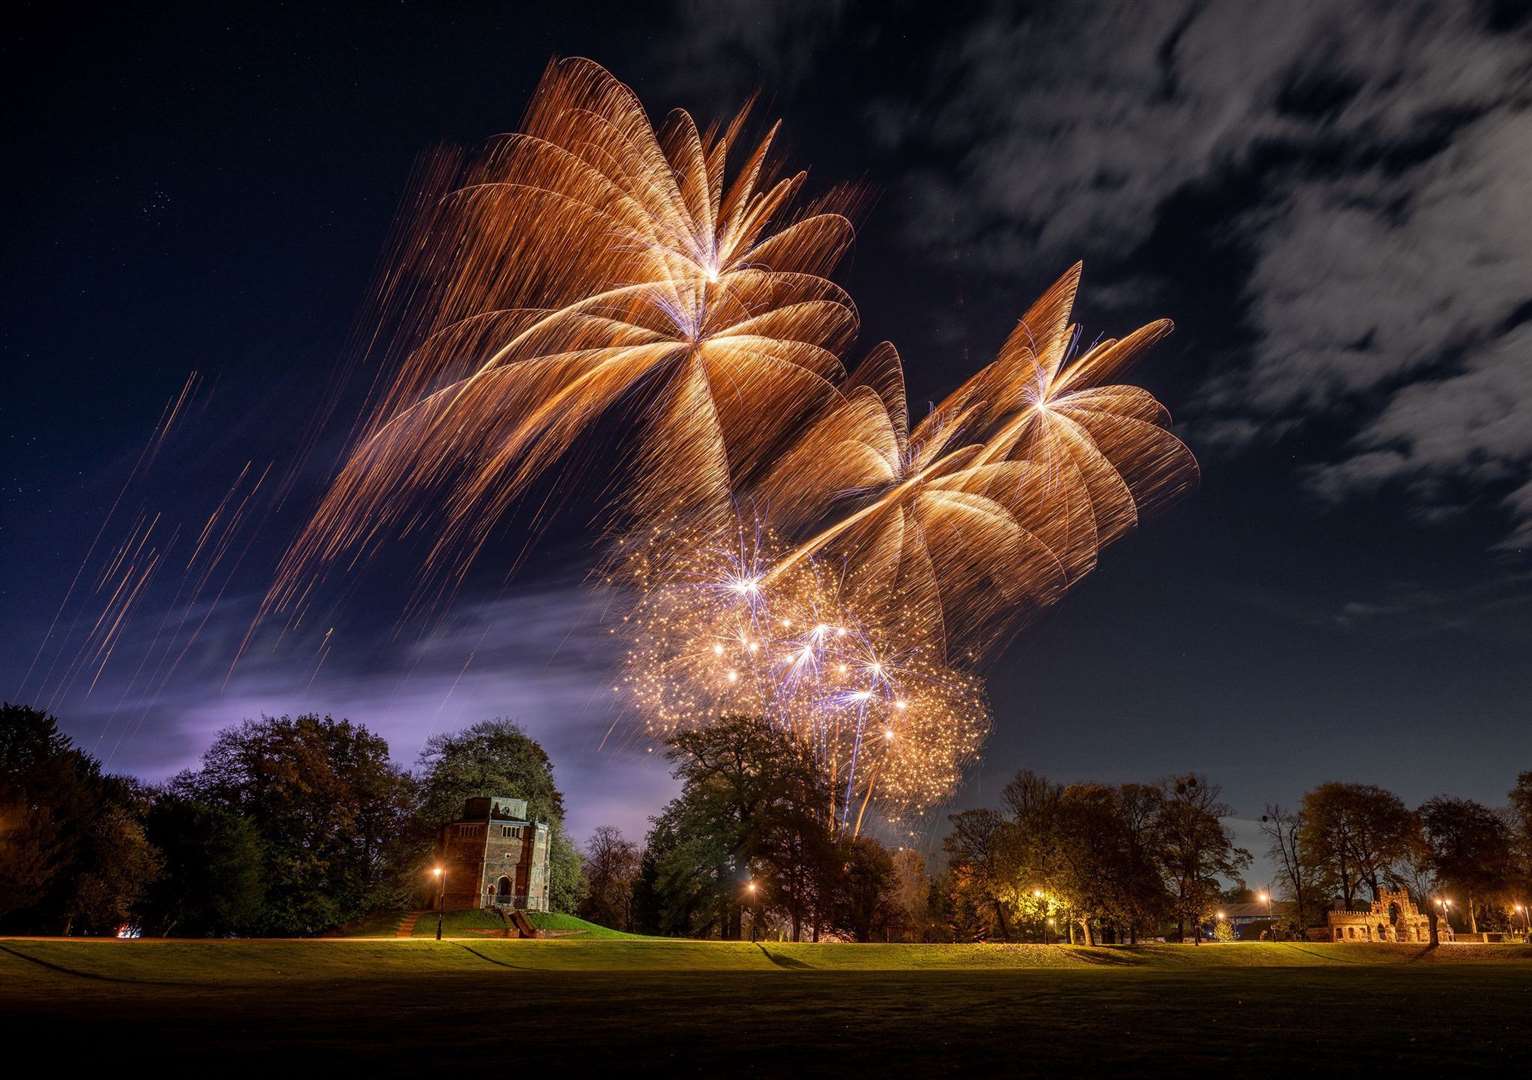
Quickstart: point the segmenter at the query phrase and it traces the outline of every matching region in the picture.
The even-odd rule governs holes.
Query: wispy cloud
[[[550,588],[512,590],[502,598],[463,603],[428,633],[413,640],[397,640],[361,626],[352,639],[339,630],[321,666],[318,659],[321,634],[285,636],[274,650],[270,638],[262,638],[223,685],[231,656],[249,616],[250,602],[229,601],[214,614],[196,651],[163,689],[151,694],[130,684],[138,659],[128,650],[113,662],[92,694],[67,697],[59,709],[69,731],[115,767],[155,780],[194,765],[219,730],[248,718],[305,712],[327,713],[357,721],[386,738],[397,762],[412,766],[426,737],[494,717],[515,719],[549,751],[568,798],[571,831],[581,837],[597,824],[615,823],[634,836],[674,789],[663,763],[620,707],[612,688],[621,653],[604,619],[605,597],[576,584]]]

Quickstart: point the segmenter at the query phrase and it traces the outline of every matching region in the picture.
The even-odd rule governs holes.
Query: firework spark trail
[[[842,198],[789,213],[806,177],[801,172],[776,181],[768,160],[774,129],[728,179],[724,165],[746,119],[703,131],[679,111],[656,130],[632,92],[589,61],[567,60],[551,65],[532,102],[523,132],[497,140],[473,161],[429,174],[442,192],[425,206],[406,270],[384,277],[415,289],[401,324],[404,360],[314,520],[286,558],[266,610],[292,610],[306,573],[321,571],[348,550],[372,550],[389,530],[412,531],[405,494],[438,491],[447,512],[427,568],[457,576],[466,571],[496,519],[605,411],[647,386],[650,445],[668,450],[647,460],[630,499],[640,515],[719,509],[718,495],[765,462],[784,432],[830,397],[843,373],[838,356],[857,328],[850,297],[825,278],[851,240]]]
[[[194,396],[201,382],[199,372],[192,371],[178,394],[167,403],[147,442],[103,519],[50,623],[16,692],[17,699],[21,700],[27,685],[79,583],[124,496],[144,468],[157,457],[172,428]],[[54,668],[51,663],[49,669],[42,679],[45,686]]]
[[[852,300],[827,278],[852,240],[845,193],[792,210],[806,175],[778,175],[769,159],[776,129],[734,163],[748,111],[705,131],[679,110],[655,127],[632,91],[588,60],[551,63],[518,133],[500,137],[475,156],[444,152],[429,162],[372,309],[390,374],[377,378],[353,446],[314,515],[286,554],[245,642],[262,618],[280,612],[297,626],[332,568],[355,569],[391,537],[429,536],[412,608],[448,603],[499,521],[538,478],[581,452],[581,436],[619,409],[638,417],[639,437],[606,580],[633,600],[622,626],[630,644],[622,681],[654,739],[735,711],[759,714],[813,745],[838,795],[830,816],[855,831],[872,807],[890,820],[919,812],[951,794],[988,733],[989,714],[975,666],[1093,569],[1102,549],[1196,481],[1196,466],[1158,402],[1140,388],[1106,383],[1171,328],[1166,320],[1080,351],[1071,315],[1081,269],[1074,266],[1025,313],[995,359],[911,427],[901,357],[885,343],[848,375],[841,361],[859,326]]]

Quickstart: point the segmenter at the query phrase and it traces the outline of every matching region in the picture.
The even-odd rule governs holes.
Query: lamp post
[[[758,926],[758,917],[756,904],[758,889],[756,882],[752,879],[745,885],[748,898],[747,903],[750,907],[751,919],[751,942],[756,941]]]
[[[1439,918],[1447,924],[1449,930],[1451,930],[1450,917],[1449,919],[1450,911],[1453,902],[1449,899],[1444,899],[1439,897],[1435,899],[1435,904],[1439,911]]]
[[[1532,914],[1524,904],[1518,902],[1514,906],[1514,910],[1523,917],[1525,932],[1529,941],[1532,941]]]
[[[437,914],[436,941],[442,940],[446,873],[443,866],[438,865],[433,868],[432,873],[437,880],[438,887],[437,894]]]

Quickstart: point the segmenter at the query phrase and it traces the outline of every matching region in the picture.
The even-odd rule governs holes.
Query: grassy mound
[[[537,929],[561,937],[570,937],[584,940],[605,939],[632,939],[634,935],[608,928],[568,914],[547,912],[528,912],[528,918]]]
[[[495,910],[474,909],[448,912],[443,915],[443,936],[450,937],[500,938],[506,936],[508,929],[507,921]],[[420,916],[413,929],[412,936],[416,938],[435,938],[437,919],[436,912],[426,912]]]

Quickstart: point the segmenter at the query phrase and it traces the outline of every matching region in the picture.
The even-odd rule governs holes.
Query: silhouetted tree
[[[1320,886],[1320,868],[1316,866],[1307,846],[1303,841],[1303,819],[1301,813],[1285,809],[1278,804],[1269,804],[1261,819],[1261,829],[1269,842],[1268,855],[1276,866],[1279,889],[1295,904],[1297,932],[1301,935],[1308,925],[1309,917],[1314,914]]]
[[[31,932],[110,933],[133,920],[135,908],[158,871],[159,855],[144,835],[142,819],[149,803],[146,789],[131,779],[104,775],[97,760],[77,748],[59,729],[57,719],[42,710],[7,704],[0,708],[0,927]]]
[[[1178,924],[1178,935],[1184,939],[1186,921],[1193,922],[1195,943],[1200,944],[1202,925],[1218,895],[1218,879],[1236,874],[1251,863],[1250,853],[1234,845],[1232,834],[1220,820],[1232,814],[1232,808],[1221,801],[1221,788],[1192,773],[1162,782],[1163,801],[1158,825],[1163,844],[1160,856]]]
[[[1302,826],[1299,837],[1317,866],[1323,867],[1348,910],[1353,907],[1359,888],[1365,884],[1377,901],[1391,865],[1407,855],[1414,818],[1396,795],[1370,784],[1325,783],[1305,794],[1301,804]]]
[[[755,717],[730,716],[699,730],[679,733],[670,740],[668,754],[682,793],[655,818],[649,835],[639,891],[645,918],[652,918],[662,932],[737,938],[747,882],[757,878],[759,902],[782,911],[799,932],[806,916],[817,930],[825,915],[820,898],[830,894],[820,879],[821,866],[827,873],[835,864],[822,856],[829,838],[824,813],[829,791],[810,749],[794,737]]]
[[[1471,932],[1478,933],[1478,909],[1485,901],[1505,891],[1513,874],[1513,837],[1508,823],[1489,808],[1471,800],[1438,795],[1422,805],[1418,813],[1437,879],[1447,887],[1462,894]]]
[[[260,926],[265,894],[261,871],[264,862],[258,833],[252,821],[234,811],[193,801],[166,790],[157,797],[146,820],[146,835],[164,857],[161,874],[148,890],[143,910],[146,931],[168,936],[217,936],[250,932]]]
[[[637,845],[625,839],[620,830],[612,826],[601,826],[596,828],[586,846],[584,854],[584,868],[587,890],[579,909],[580,916],[599,924],[627,931],[633,929],[633,901],[634,887],[640,871],[640,853]]]
[[[1003,940],[1011,938],[1008,911],[1015,900],[1018,884],[1014,826],[998,812],[986,808],[962,812],[948,818],[953,829],[942,842],[948,858],[948,872],[956,906],[960,908],[965,901],[975,909],[984,911],[992,917],[996,934]]]
[[[180,775],[169,785],[176,796],[246,818],[259,834],[266,895],[259,926],[261,933],[315,934],[372,911],[398,904],[396,847],[406,832],[414,797],[411,780],[389,760],[387,742],[360,725],[325,715],[255,719],[222,731],[204,756],[202,769]]]
[[[895,875],[893,859],[885,848],[874,839],[865,836],[847,840],[842,845],[843,860],[836,907],[837,925],[861,943],[888,937],[888,929],[894,917],[894,897]]]

